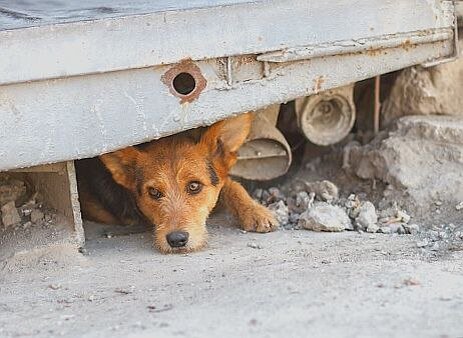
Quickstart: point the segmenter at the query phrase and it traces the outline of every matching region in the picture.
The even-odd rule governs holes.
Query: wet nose
[[[188,232],[180,231],[174,231],[165,236],[169,245],[174,248],[180,247],[184,247],[187,243],[188,242],[189,234]]]

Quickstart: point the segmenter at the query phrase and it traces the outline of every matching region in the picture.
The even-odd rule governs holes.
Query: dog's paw
[[[272,212],[263,206],[256,203],[255,207],[249,209],[240,214],[239,219],[242,228],[247,231],[254,232],[264,233],[269,232],[276,230],[279,224]]]

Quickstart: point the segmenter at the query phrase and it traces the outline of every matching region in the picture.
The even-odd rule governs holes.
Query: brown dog
[[[266,232],[272,231],[277,227],[277,222],[270,211],[253,200],[241,185],[229,178],[228,173],[237,160],[236,152],[244,142],[250,130],[253,115],[248,113],[216,123],[210,127],[195,130],[164,138],[136,147],[130,147],[92,159],[79,161],[77,165],[83,215],[88,219],[103,223],[124,224],[144,223],[155,225],[155,245],[162,253],[187,252],[201,249],[207,242],[206,220],[220,197],[225,205],[238,219],[243,229],[247,231]]]

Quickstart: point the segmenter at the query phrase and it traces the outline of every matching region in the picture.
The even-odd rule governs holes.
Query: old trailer
[[[214,122],[245,111],[253,111],[306,96],[306,106],[318,104],[313,95],[334,90],[332,106],[349,106],[349,85],[358,81],[414,65],[431,66],[458,57],[456,2],[444,0],[260,0],[122,1],[97,0],[71,1],[0,0],[0,170],[27,177],[42,194],[45,201],[61,215],[53,226],[46,229],[28,229],[36,234],[28,235],[19,230],[5,229],[0,235],[0,260],[31,250],[42,250],[54,245],[81,246],[84,240],[73,161],[97,155]],[[265,135],[280,143],[279,149],[268,149],[269,158],[291,155],[279,135]],[[307,126],[306,131],[322,144],[327,140],[317,127]],[[355,117],[343,114],[343,129],[351,127]],[[300,117],[302,126],[313,117]]]

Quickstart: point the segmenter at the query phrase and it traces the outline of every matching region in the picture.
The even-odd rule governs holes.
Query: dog
[[[237,151],[245,141],[250,131],[252,122],[252,113],[245,113],[229,119],[218,122],[209,127],[195,129],[140,145],[126,148],[91,159],[79,160],[76,165],[83,218],[101,223],[130,225],[143,224],[154,226],[154,245],[161,253],[183,253],[201,250],[207,243],[206,220],[220,198],[222,203],[237,219],[243,230],[263,233],[275,230],[278,224],[274,216],[269,210],[252,199],[242,185],[229,177],[229,172],[237,159]]]

